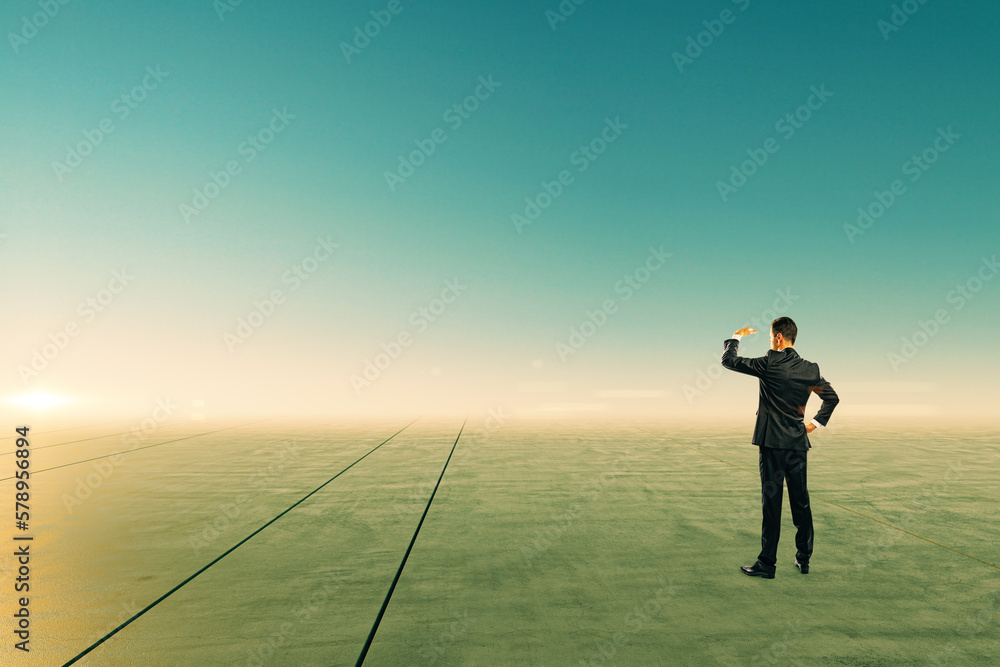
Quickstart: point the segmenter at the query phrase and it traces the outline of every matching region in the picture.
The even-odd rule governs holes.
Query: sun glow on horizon
[[[22,407],[41,411],[66,405],[75,402],[74,399],[42,390],[37,390],[14,396],[8,397],[5,402]]]

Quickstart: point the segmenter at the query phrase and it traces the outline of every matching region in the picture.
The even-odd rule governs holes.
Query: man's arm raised
[[[750,358],[737,356],[739,341],[744,335],[756,334],[756,330],[745,326],[734,333],[733,338],[727,339],[724,343],[724,351],[721,362],[724,367],[734,371],[758,377],[763,375],[766,365],[766,357]]]

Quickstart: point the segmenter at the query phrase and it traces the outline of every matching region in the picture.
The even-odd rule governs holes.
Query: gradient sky
[[[1000,7],[988,1],[926,2],[890,32],[894,3],[827,0],[803,5],[749,0],[704,3],[586,2],[553,28],[545,12],[558,10],[559,2],[400,2],[401,11],[347,62],[342,45],[391,2],[267,2],[247,0],[221,15],[210,0],[152,3],[72,2],[34,32],[23,23],[41,10],[35,1],[15,0],[2,6],[0,252],[5,319],[0,396],[42,391],[75,399],[66,409],[134,414],[169,396],[185,411],[221,415],[454,411],[500,407],[519,414],[740,415],[752,419],[757,383],[720,369],[722,341],[754,318],[765,318],[761,333],[743,341],[742,355],[765,354],[769,318],[782,313],[798,321],[800,355],[817,363],[842,396],[838,416],[986,414],[992,407],[1000,358],[994,351],[1000,284],[984,261],[999,253],[998,202]],[[403,331],[413,335],[410,345],[359,395],[350,380]],[[277,288],[286,300],[233,352],[223,337]],[[565,169],[574,179],[534,222],[518,231],[511,219]],[[405,181],[390,190],[384,174],[436,132],[448,138]],[[556,348],[609,298],[619,307],[581,348],[563,360]],[[779,148],[725,201],[716,185],[771,138]],[[898,178],[906,190],[852,243],[844,229]],[[186,221],[179,209],[233,160],[240,170],[202,212]],[[647,261],[650,246],[673,254],[628,301],[614,287]],[[423,331],[410,316],[439,297],[447,279],[468,287]],[[321,238],[340,245],[296,290],[283,277],[313,252]],[[890,358],[941,309],[948,318],[912,358],[894,368]],[[53,166],[103,123],[114,127],[69,174]],[[476,92],[481,77],[500,83],[457,128],[444,113]],[[601,136],[608,118],[627,126],[581,173],[578,149]],[[807,103],[814,87],[832,93],[791,136],[775,124]],[[82,307],[124,269],[130,281],[91,321]],[[23,377],[34,355],[75,322],[80,330],[35,374]],[[294,115],[249,162],[245,142],[268,126],[276,109]],[[914,181],[911,161],[951,128],[948,149]],[[722,30],[680,72],[674,57],[709,27]],[[990,278],[960,309],[952,292],[982,269]],[[124,116],[122,97],[144,82],[151,88]],[[767,312],[782,291],[797,297],[777,314]]]

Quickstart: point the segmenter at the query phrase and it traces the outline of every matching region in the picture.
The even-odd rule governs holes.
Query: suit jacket
[[[819,423],[826,426],[839,399],[832,387],[821,375],[818,365],[804,359],[791,347],[779,351],[769,350],[766,356],[754,358],[741,357],[737,355],[739,344],[738,339],[728,339],[724,342],[723,365],[731,370],[760,378],[759,404],[752,444],[781,449],[808,450],[811,446],[805,429],[804,416],[807,402],[811,393],[816,393],[822,401],[822,406],[814,418]]]

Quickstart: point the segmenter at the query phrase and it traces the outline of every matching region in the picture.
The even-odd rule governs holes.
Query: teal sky
[[[274,2],[246,0],[222,16],[210,0],[144,4],[70,2],[34,32],[23,23],[40,11],[37,2],[14,0],[0,8],[3,160],[0,164],[0,252],[6,332],[0,388],[6,397],[40,390],[76,399],[80,409],[137,412],[165,395],[215,414],[459,411],[500,405],[521,413],[743,414],[755,406],[756,388],[748,379],[725,374],[692,399],[698,372],[717,367],[724,338],[767,312],[781,290],[798,297],[783,311],[800,325],[796,348],[842,391],[843,415],[975,414],[986,409],[1000,361],[994,353],[1000,282],[988,261],[1000,251],[998,223],[1000,8],[986,1],[926,2],[892,32],[893,3],[822,1],[803,6],[759,0],[703,3],[586,2],[553,29],[546,14],[560,3]],[[562,359],[556,348],[609,298],[618,308],[581,348]],[[226,336],[277,288],[285,299],[246,341],[227,345]],[[351,381],[402,331],[413,342],[360,392]],[[518,229],[512,219],[565,170],[572,180],[532,223]],[[651,247],[672,254],[628,300],[615,284],[645,264]],[[124,269],[131,280],[91,322],[78,307]],[[439,298],[448,279],[466,287],[424,331],[410,316]],[[319,238],[339,245],[297,288],[284,277],[316,249]],[[766,146],[776,147],[736,191],[723,198],[717,184]],[[898,179],[895,201],[860,235],[844,231]],[[392,18],[348,63],[344,50],[373,12]],[[385,175],[429,140],[435,151],[391,189]],[[35,355],[74,322],[79,334],[27,374]],[[198,214],[183,214],[216,173],[227,182]],[[56,165],[97,132],[103,138],[71,170]],[[756,357],[767,350],[767,321],[759,335],[744,342],[741,353]],[[978,274],[988,277],[970,300],[948,295]],[[689,47],[689,37],[706,45],[679,71],[674,54]],[[924,342],[916,332],[941,309],[948,319]],[[902,364],[890,360],[915,333],[922,346]],[[807,117],[792,133],[778,122],[797,111]],[[591,160],[576,152],[596,139],[602,152]],[[935,161],[924,170],[907,163],[925,153]],[[478,91],[460,121],[452,110]]]

